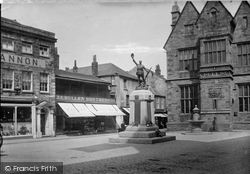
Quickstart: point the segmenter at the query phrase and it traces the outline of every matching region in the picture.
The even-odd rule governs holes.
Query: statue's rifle
[[[145,77],[145,81],[146,80],[148,75],[152,68],[152,66],[149,70],[148,72],[147,70],[147,73]]]

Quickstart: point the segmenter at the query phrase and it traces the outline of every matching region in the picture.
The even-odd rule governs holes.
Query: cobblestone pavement
[[[6,162],[18,162],[22,161],[32,162],[36,161],[51,162],[64,162],[64,174],[93,174],[98,173],[114,174],[118,173],[145,174],[151,173],[188,174],[250,174],[250,134],[241,133],[241,136],[236,136],[240,133],[228,134],[222,133],[218,134],[198,136],[194,137],[194,135],[188,136],[184,136],[177,132],[171,135],[177,135],[177,140],[163,143],[153,144],[114,144],[108,143],[108,138],[119,136],[116,134],[94,135],[90,136],[64,137],[60,137],[37,139],[5,140],[1,155],[1,161]],[[224,136],[220,140],[219,136]],[[225,138],[225,134],[229,138]]]

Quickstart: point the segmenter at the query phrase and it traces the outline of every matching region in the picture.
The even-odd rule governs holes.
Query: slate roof
[[[56,68],[55,73],[56,78],[64,79],[69,80],[75,81],[79,81],[91,83],[96,83],[109,85],[110,83],[103,80],[99,78],[92,75],[88,75],[84,74],[71,72],[63,70],[57,69]]]
[[[118,74],[120,76],[135,80],[137,80],[137,77],[134,76],[123,70],[115,65],[111,63],[107,63],[103,64],[99,64],[98,67],[98,77],[112,76]],[[88,67],[79,67],[78,69],[78,73],[86,74],[91,75],[92,73],[92,67],[90,66],[86,66]]]

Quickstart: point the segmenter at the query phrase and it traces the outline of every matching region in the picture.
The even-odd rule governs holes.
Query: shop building
[[[173,130],[184,130],[189,129],[189,125],[188,120],[192,119],[192,114],[193,108],[197,105],[200,110],[201,119],[206,120],[202,128],[206,131],[211,127],[212,121],[216,116],[219,130],[232,130],[233,128],[242,129],[250,129],[250,6],[248,1],[242,1],[234,17],[220,1],[207,1],[200,14],[191,1],[187,1],[181,13],[177,1],[172,8],[172,30],[164,46],[167,53],[167,101],[169,121],[168,127]]]
[[[1,114],[0,121],[3,127],[3,136],[14,136],[29,135],[38,138],[44,136],[55,136],[55,118],[54,114],[55,106],[55,80],[54,69],[59,67],[59,58],[55,44],[57,40],[54,33],[28,26],[21,24],[15,20],[11,20],[3,17],[1,17]]]
[[[77,73],[78,69],[75,61],[75,65],[73,69],[74,72],[59,70],[59,69],[55,71],[56,79],[56,108],[57,124],[56,126],[57,134],[69,134],[73,133],[86,134],[90,134],[100,132],[116,132],[119,128],[117,120],[125,114],[120,110],[116,104],[116,99],[111,97],[109,88],[110,88],[111,83],[103,80],[92,75],[89,75]]]

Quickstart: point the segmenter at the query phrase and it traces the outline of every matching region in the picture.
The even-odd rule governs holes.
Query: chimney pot
[[[97,76],[98,74],[98,63],[96,57],[96,55],[94,55],[93,58],[92,67],[91,65],[92,69],[92,75]]]

